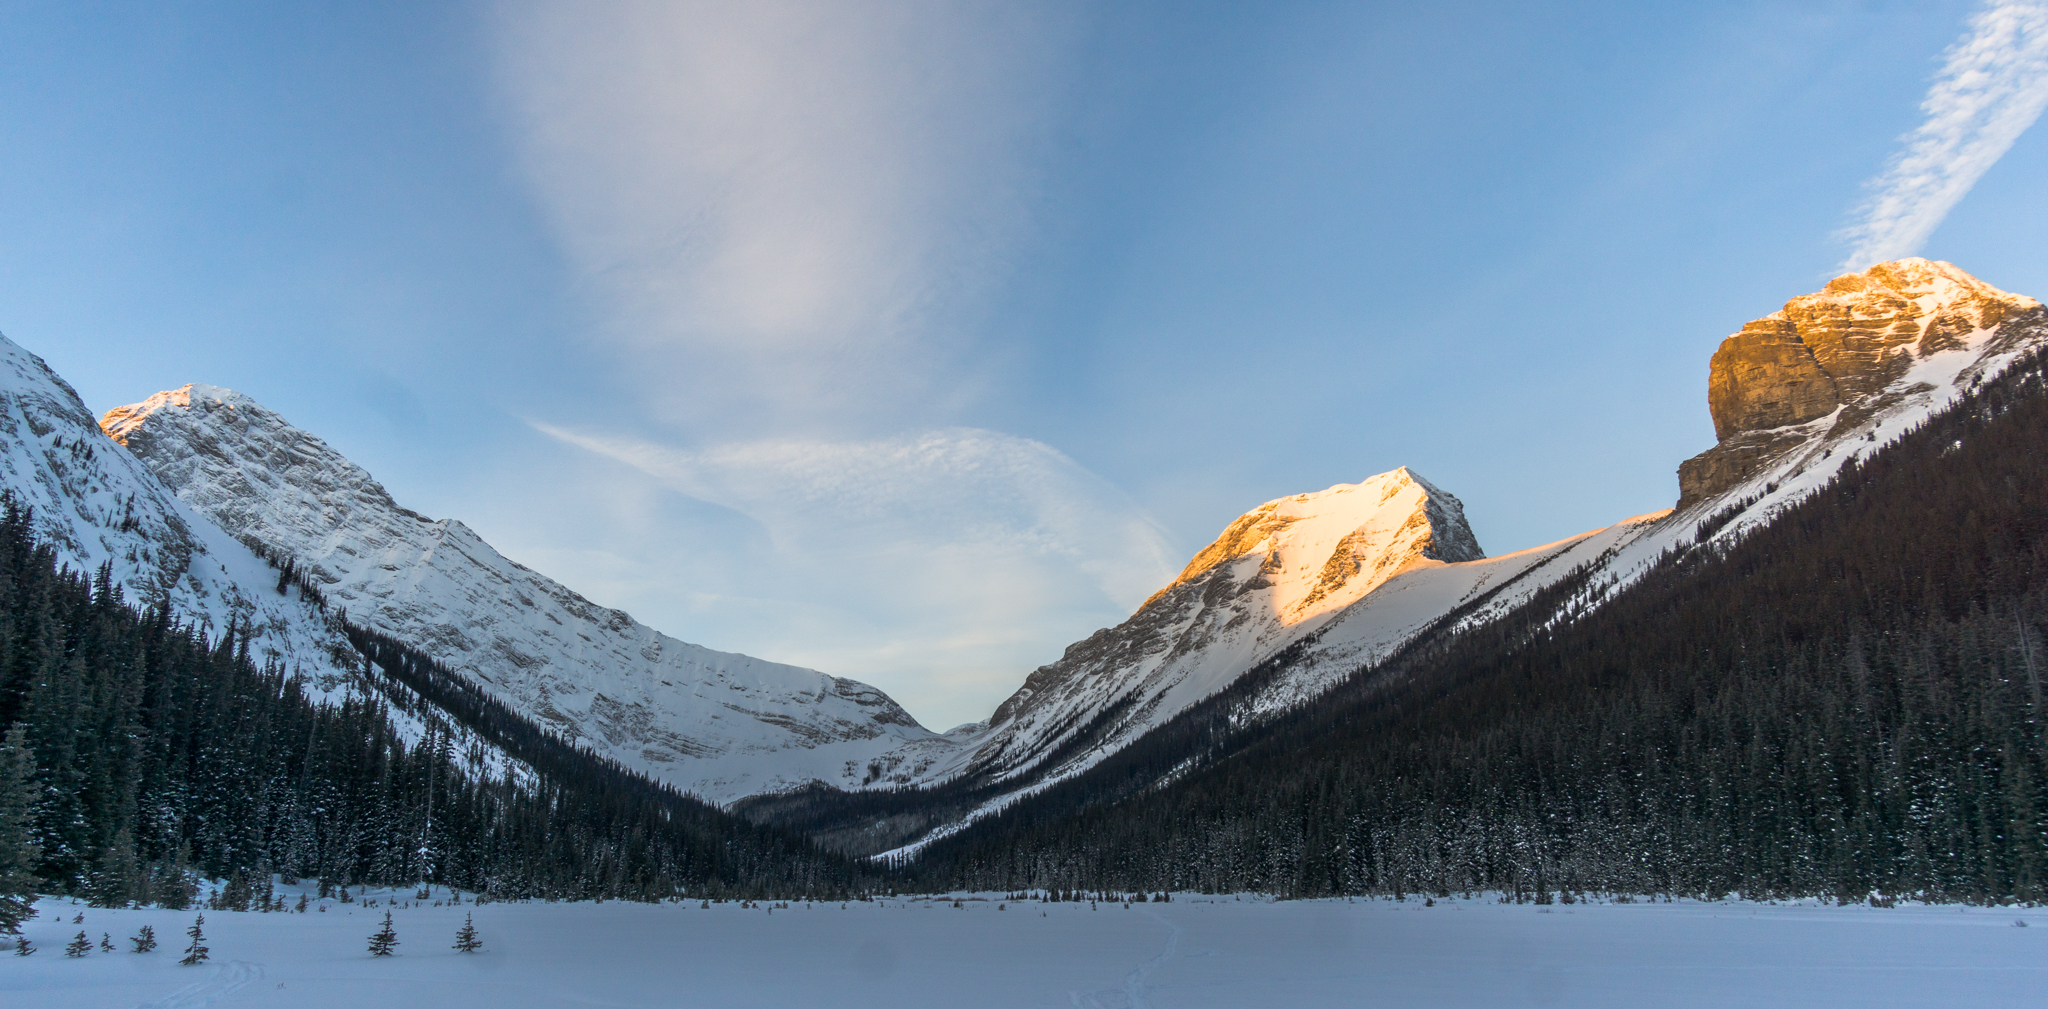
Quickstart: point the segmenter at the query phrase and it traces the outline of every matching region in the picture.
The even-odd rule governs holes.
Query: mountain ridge
[[[715,802],[817,780],[844,781],[875,749],[934,737],[883,692],[860,682],[677,641],[508,559],[456,519],[435,520],[400,506],[369,473],[248,395],[195,383],[105,413],[99,426],[143,462],[187,504],[221,526],[279,551],[356,625],[411,644],[560,734],[631,768]]]

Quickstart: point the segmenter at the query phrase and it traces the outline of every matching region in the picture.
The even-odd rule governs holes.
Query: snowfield
[[[38,951],[26,959],[0,952],[0,1004],[13,1009],[238,1006],[340,1007],[711,1006],[1080,1006],[1084,1007],[1277,1006],[2039,1006],[2048,987],[2048,910],[1941,906],[1885,908],[1749,903],[1502,905],[1492,900],[1272,902],[1266,898],[1180,896],[1169,904],[1056,903],[918,899],[781,905],[502,904],[389,908],[390,892],[370,892],[383,906],[328,904],[327,912],[292,914],[205,912],[209,964],[178,965],[195,912],[91,909],[47,898],[25,930]],[[397,957],[372,959],[365,947],[389,909],[400,941]],[[63,947],[82,929],[95,943],[108,932],[120,951],[67,959]],[[465,915],[473,912],[485,949],[467,956],[449,949]],[[124,940],[145,923],[154,926],[160,946],[137,956]]]

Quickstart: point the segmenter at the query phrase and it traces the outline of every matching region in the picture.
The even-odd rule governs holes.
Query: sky
[[[98,412],[194,381],[249,393],[372,471],[405,506],[467,523],[507,555],[678,638],[870,681],[934,729],[978,719],[1069,643],[1119,621],[1237,515],[1263,502],[1409,466],[1457,496],[1489,553],[1527,548],[1671,505],[1678,462],[1712,445],[1706,362],[1721,338],[1845,270],[1912,253],[1951,261],[2004,289],[2048,297],[2048,139],[2030,129],[2048,98],[2048,14],[2039,3],[1909,2],[1444,4],[1125,2],[112,4],[0,2],[0,332],[47,359]]]

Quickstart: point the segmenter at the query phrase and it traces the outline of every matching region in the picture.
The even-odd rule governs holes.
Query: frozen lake
[[[1183,895],[1170,904],[1008,903],[907,900],[746,909],[733,904],[492,904],[481,907],[401,907],[393,911],[400,955],[373,960],[365,945],[389,908],[328,903],[327,912],[298,914],[205,912],[211,963],[189,968],[177,964],[195,912],[97,910],[46,899],[26,931],[39,951],[27,958],[0,952],[0,1004],[12,1009],[237,1006],[343,1007],[710,1006],[1517,1006],[2041,1006],[2048,995],[2048,910],[1939,907],[1868,908],[1738,903],[1503,905],[1489,901],[1282,902]],[[486,950],[462,956],[448,947],[471,910]],[[125,939],[147,922],[161,944],[150,954],[132,954]],[[82,929],[96,944],[90,956],[68,959],[63,948]],[[101,933],[111,934],[119,952],[98,950]]]

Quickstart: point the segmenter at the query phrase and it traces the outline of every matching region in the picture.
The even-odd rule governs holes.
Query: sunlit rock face
[[[506,558],[459,521],[435,520],[401,507],[368,472],[251,398],[227,389],[192,384],[104,414],[100,427],[148,467],[181,501],[226,530],[293,560],[349,622],[392,636],[427,653],[544,726],[625,765],[718,802],[821,780],[844,784],[874,755],[910,742],[936,739],[885,693],[863,683],[675,640]]]
[[[1795,298],[1779,311],[1748,324],[1725,340],[1710,362],[1708,401],[1720,444],[1680,466],[1681,508],[1732,488],[1797,446],[1854,432],[1873,417],[1932,385],[1911,376],[1917,365],[1944,355],[1973,356],[2002,350],[2012,339],[2041,330],[2044,316],[2040,302],[1994,288],[1950,264],[1911,257],[1835,278],[1820,292]]]
[[[1415,566],[1474,560],[1483,556],[1457,500],[1404,467],[1360,482],[1270,501],[1243,515],[1193,558],[1176,580],[1150,598],[1128,621],[1071,645],[1060,660],[1030,673],[1022,687],[998,708],[971,752],[970,769],[1000,777],[1033,766],[1063,746],[1113,749],[1231,683],[1257,662],[1306,636],[1398,574]],[[1113,712],[1110,724],[1089,725],[1105,712]]]

